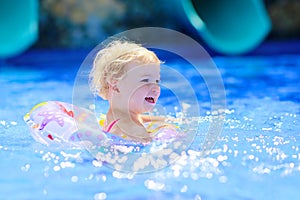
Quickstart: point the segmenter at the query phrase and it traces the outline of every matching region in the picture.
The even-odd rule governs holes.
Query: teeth
[[[154,103],[154,98],[152,97],[146,97],[145,100],[150,103]]]

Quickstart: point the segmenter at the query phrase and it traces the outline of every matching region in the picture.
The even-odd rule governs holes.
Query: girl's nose
[[[153,93],[159,94],[160,92],[160,86],[157,84],[153,84],[151,90]]]

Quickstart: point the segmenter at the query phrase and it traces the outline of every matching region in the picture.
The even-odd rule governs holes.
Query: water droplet
[[[180,192],[183,192],[181,193],[187,192],[188,188],[188,187],[189,186],[185,185],[181,188]]]
[[[55,171],[59,171],[61,168],[61,167],[57,165],[53,167],[54,172]]]
[[[226,183],[228,180],[229,179],[225,176],[220,176],[219,178],[219,182],[222,183]]]
[[[94,195],[94,200],[105,200],[107,197],[106,193],[105,193],[101,192],[103,193],[98,193]]]
[[[76,176],[72,176],[71,179],[71,181],[75,183],[78,182],[78,177]]]

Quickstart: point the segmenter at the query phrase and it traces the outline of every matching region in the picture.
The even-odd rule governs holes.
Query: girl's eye
[[[145,78],[147,79],[142,79],[141,82],[144,82],[149,83],[150,81],[150,79],[149,79]],[[160,83],[160,80],[155,80],[155,83],[158,84]]]
[[[141,82],[149,82],[149,79],[142,79]]]

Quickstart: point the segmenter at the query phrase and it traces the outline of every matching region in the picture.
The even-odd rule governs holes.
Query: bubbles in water
[[[98,193],[94,195],[94,200],[105,200],[107,197],[106,193],[105,193],[101,192],[103,193]]]
[[[29,164],[25,164],[25,165],[21,167],[21,170],[24,172],[26,172],[30,169],[31,165]]]
[[[144,182],[146,183],[144,183],[147,188],[151,190],[157,191],[164,190],[165,186],[165,184],[158,182],[156,182],[152,180],[149,179]]]
[[[72,176],[71,179],[71,181],[75,183],[78,182],[78,178],[79,180],[78,176]]]

